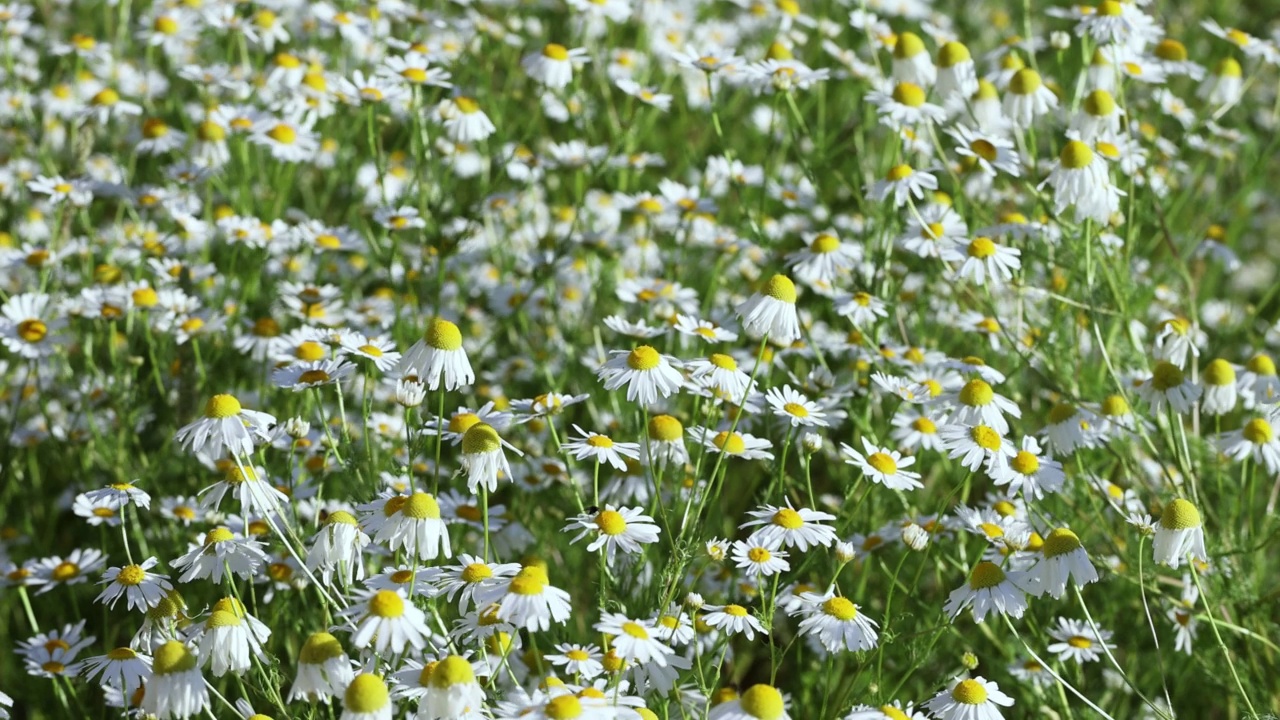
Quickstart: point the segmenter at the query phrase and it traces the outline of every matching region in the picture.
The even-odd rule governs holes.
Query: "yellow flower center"
[[[631,369],[639,371],[648,371],[657,367],[661,361],[661,356],[652,346],[642,345],[633,349],[629,354],[627,358],[627,364]]]
[[[601,532],[606,535],[612,536],[616,536],[625,532],[627,527],[627,523],[621,514],[612,510],[602,510],[597,515],[594,522]]]
[[[1160,523],[1163,528],[1171,530],[1180,530],[1201,527],[1201,519],[1198,510],[1191,502],[1180,498],[1172,501],[1165,507],[1160,519]]]
[[[739,701],[741,709],[750,716],[759,720],[778,720],[786,714],[782,695],[777,689],[768,685],[758,684],[753,686],[743,693]]]
[[[832,597],[824,602],[822,606],[824,613],[841,621],[849,621],[854,619],[857,615],[857,610],[855,605],[849,599],[842,597]]]
[[[389,693],[385,682],[378,676],[367,673],[362,673],[354,678],[348,686],[344,694],[344,706],[350,712],[360,714],[372,714],[386,707],[389,702]]]
[[[205,417],[211,419],[222,419],[238,415],[242,411],[242,407],[238,399],[229,394],[216,394],[207,401],[205,408]]]
[[[984,686],[976,680],[969,679],[965,679],[956,684],[951,693],[952,699],[959,703],[969,705],[980,705],[986,702],[988,698],[988,694]]]

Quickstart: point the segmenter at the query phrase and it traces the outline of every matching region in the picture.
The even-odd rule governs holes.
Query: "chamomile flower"
[[[660,529],[648,515],[643,514],[643,508],[617,508],[608,505],[594,513],[583,513],[574,518],[564,532],[581,531],[571,542],[575,542],[594,533],[594,538],[587,548],[591,553],[604,549],[607,558],[611,561],[619,550],[628,554],[641,552],[644,544],[656,543],[659,538]]]
[[[352,620],[356,628],[351,638],[352,645],[357,648],[373,647],[380,654],[392,653],[399,654],[411,647],[418,651],[425,647],[431,632],[425,623],[425,614],[405,596],[402,591],[380,590],[371,592],[359,602],[341,611],[340,614]]]
[[[640,447],[639,443],[618,442],[605,435],[589,432],[574,424],[573,428],[579,435],[562,444],[562,449],[578,460],[582,461],[590,459],[597,463],[607,463],[620,471],[627,471],[626,458],[640,460]]]
[[[750,687],[739,696],[716,705],[709,711],[708,720],[792,720],[786,710],[786,699],[774,686],[763,684],[758,684]]]
[[[170,640],[153,650],[152,675],[142,699],[142,710],[148,714],[164,720],[194,717],[209,707],[209,696],[196,654],[184,644],[176,640]]]
[[[473,384],[475,375],[463,345],[461,332],[456,324],[441,318],[433,318],[422,338],[407,350],[401,358],[398,367],[400,374],[413,374],[426,379],[429,390],[436,391],[443,385],[449,391]]]
[[[149,572],[159,561],[156,557],[151,557],[140,564],[109,568],[103,575],[101,584],[107,585],[95,600],[113,608],[121,596],[125,596],[127,609],[132,610],[136,608],[144,610],[157,606],[172,589],[167,576]]]
[[[748,578],[768,577],[790,569],[790,564],[787,560],[789,553],[780,549],[782,540],[774,535],[765,535],[758,531],[744,541],[735,541],[731,547],[731,556],[737,567],[743,569]]]
[[[983,622],[987,615],[992,612],[1009,615],[1015,618],[1021,617],[1027,607],[1026,593],[1028,580],[1024,572],[1013,570],[1006,571],[990,561],[981,561],[973,569],[967,582],[951,593],[943,611],[953,619],[967,607],[972,607],[972,614],[975,622]]]
[[[780,546],[796,548],[799,552],[806,552],[812,547],[828,547],[837,541],[837,535],[834,529],[820,523],[836,520],[835,516],[829,513],[807,508],[794,509],[789,502],[785,507],[765,505],[758,510],[748,511],[748,516],[755,518],[741,524],[740,528],[758,527],[752,534],[767,540],[776,541]]]
[[[512,473],[504,451],[508,449],[523,457],[523,453],[503,439],[491,425],[481,422],[470,427],[463,436],[461,443],[463,470],[467,473],[468,489],[474,495],[482,484],[491,492],[496,490],[499,478],[512,479]]]
[[[1142,382],[1136,389],[1138,395],[1148,402],[1153,413],[1160,413],[1167,405],[1174,413],[1185,414],[1191,412],[1193,406],[1203,392],[1201,386],[1191,381],[1182,370],[1172,363],[1160,360],[1154,367],[1151,377]]]
[[[919,473],[903,469],[914,465],[916,458],[902,455],[898,451],[877,446],[864,436],[862,442],[865,452],[860,452],[847,444],[841,442],[841,451],[845,458],[845,463],[858,467],[867,478],[892,490],[907,491],[923,488]]]
[[[971,678],[957,678],[923,706],[938,720],[1000,720],[1004,717],[999,708],[1014,706],[1014,700],[999,690],[995,683],[979,676]]]
[[[804,593],[800,596],[803,602],[801,612],[804,616],[797,629],[801,634],[814,636],[828,652],[853,652],[873,649],[878,644],[877,623],[864,615],[858,605],[847,598],[829,593]]]
[[[270,430],[277,418],[267,413],[245,409],[234,395],[226,394],[215,394],[206,402],[203,417],[179,429],[175,438],[182,447],[192,453],[215,457],[223,456],[227,450],[236,455],[251,456],[256,443],[270,441]]]
[[[1176,569],[1188,558],[1202,562],[1208,561],[1204,543],[1204,535],[1199,511],[1190,501],[1179,498],[1168,503],[1161,514],[1153,542],[1154,561]]]
[[[647,406],[655,404],[659,399],[668,397],[678,392],[684,378],[679,371],[680,363],[674,357],[662,354],[649,345],[640,345],[629,351],[621,350],[611,351],[611,356],[597,371],[597,377],[603,382],[605,389],[611,391],[627,386],[627,401]]]
[[[1078,664],[1100,660],[1106,649],[1115,647],[1109,641],[1113,633],[1099,628],[1097,633],[1092,627],[1082,621],[1061,617],[1057,618],[1057,626],[1049,630],[1050,637],[1058,641],[1047,646],[1047,650],[1057,656],[1060,661],[1074,661]]]
[[[755,293],[746,301],[740,304],[736,309],[744,330],[757,336],[764,336],[777,343],[790,343],[801,338],[801,331],[796,308],[797,295],[794,283],[785,275],[775,274],[768,281],[760,292]]]
[[[708,605],[704,606],[701,618],[708,626],[722,630],[729,636],[740,634],[744,635],[747,641],[752,641],[757,633],[764,635],[769,634],[758,619],[753,616],[747,608],[736,604],[730,604],[722,606]]]

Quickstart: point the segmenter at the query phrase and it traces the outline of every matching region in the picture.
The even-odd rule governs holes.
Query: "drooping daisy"
[[[744,330],[756,336],[763,336],[777,343],[790,343],[801,338],[801,330],[796,307],[797,295],[794,283],[786,275],[774,274],[761,291],[753,294],[748,300],[740,304],[736,309]]]
[[[713,706],[708,716],[708,720],[791,720],[791,716],[787,713],[785,698],[774,686],[758,684],[749,688],[740,696]]]
[[[268,413],[244,409],[236,397],[229,394],[215,394],[206,402],[203,417],[179,429],[175,438],[185,449],[195,454],[203,454],[210,457],[222,457],[228,450],[233,455],[250,456],[256,443],[270,441],[270,429],[276,422],[276,418]]]
[[[437,391],[443,382],[445,389],[451,391],[473,384],[476,378],[463,345],[461,331],[453,322],[438,317],[431,320],[422,338],[407,350],[401,358],[398,367],[400,374],[413,374],[425,379],[430,390]]]
[[[1079,588],[1098,580],[1098,575],[1080,541],[1078,536],[1068,528],[1062,527],[1053,530],[1046,535],[1040,549],[1041,558],[1028,572],[1031,588],[1039,595],[1047,594],[1059,600],[1065,592],[1068,582],[1073,580]]]
[[[194,717],[209,707],[209,698],[204,679],[200,671],[198,658],[186,645],[176,640],[169,640],[154,650],[151,681],[147,685],[142,700],[142,710],[162,720]]]
[[[1000,711],[999,707],[1010,707],[1015,704],[1012,698],[1000,691],[996,683],[978,676],[971,678],[954,680],[942,691],[924,705],[938,720],[1002,720],[1003,716]]]
[[[149,572],[159,561],[156,557],[151,557],[140,564],[109,568],[103,575],[101,583],[107,585],[95,600],[113,608],[122,594],[126,597],[126,609],[148,609],[157,606],[172,588],[166,575],[156,574]]]
[[[921,474],[903,469],[914,465],[916,458],[903,455],[895,450],[879,447],[863,435],[862,442],[866,454],[858,451],[847,444],[841,442],[841,450],[846,462],[859,468],[867,478],[892,490],[909,491],[922,488],[923,484],[919,480]]]
[[[288,695],[287,701],[304,700],[311,702],[324,702],[332,697],[340,695],[351,682],[354,675],[351,662],[338,639],[329,633],[324,631],[311,634],[304,643],[298,655],[297,673]]]
[[[805,616],[797,628],[800,633],[814,636],[828,652],[852,652],[873,649],[879,641],[876,631],[877,623],[864,615],[858,606],[847,598],[828,592],[824,593],[804,593],[800,596],[803,601],[801,613]]]
[[[499,603],[495,616],[499,621],[531,631],[547,631],[553,622],[561,625],[567,621],[571,613],[570,597],[568,593],[551,585],[546,571],[537,565],[529,565],[522,568],[513,578],[476,591],[476,599],[479,604]]]
[[[1153,542],[1154,558],[1156,562],[1176,569],[1188,558],[1202,562],[1208,561],[1204,543],[1204,535],[1199,511],[1192,502],[1179,498],[1168,503],[1161,514]]]
[[[343,692],[343,710],[339,720],[391,720],[394,714],[395,708],[390,696],[386,683],[380,676],[366,672],[355,676]]]
[[[512,475],[510,466],[505,456],[504,449],[510,450],[523,457],[523,453],[505,441],[492,426],[486,423],[477,423],[466,431],[461,442],[463,470],[467,473],[469,491],[475,495],[482,484],[491,492],[495,491],[500,478],[511,479]]]
[[[1017,618],[1022,616],[1027,607],[1026,592],[1027,579],[1025,573],[1014,570],[1006,572],[990,561],[981,561],[974,567],[967,582],[952,592],[943,610],[952,618],[971,605],[973,617],[976,622],[983,622],[988,613],[993,611]]]
[[[1072,660],[1079,664],[1096,661],[1104,654],[1105,650],[1115,647],[1109,643],[1112,633],[1100,628],[1096,633],[1092,627],[1082,621],[1060,617],[1057,620],[1057,626],[1049,630],[1050,636],[1058,641],[1047,646],[1048,651],[1055,654],[1060,661]]]
[[[679,371],[680,363],[676,358],[662,354],[649,345],[640,345],[629,351],[611,351],[611,357],[597,371],[597,376],[603,383],[606,390],[615,390],[625,385],[627,389],[627,400],[646,406],[654,405],[661,398],[666,398],[678,392],[683,380]]]
[[[351,638],[352,645],[357,648],[373,647],[380,654],[392,653],[399,654],[409,647],[419,650],[425,647],[431,632],[425,623],[425,614],[404,595],[403,591],[382,590],[369,593],[362,601],[342,610],[340,614],[352,620],[357,627]]]
[[[618,550],[628,554],[641,552],[643,544],[658,542],[660,530],[651,517],[644,514],[642,508],[617,508],[608,505],[594,513],[584,513],[574,518],[568,527],[564,528],[564,532],[581,531],[571,542],[575,542],[595,532],[595,538],[587,547],[587,551],[594,552],[603,548],[610,563]]]

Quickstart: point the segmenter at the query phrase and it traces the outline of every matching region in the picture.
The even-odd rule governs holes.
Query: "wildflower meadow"
[[[1265,720],[1280,708],[1280,4],[1106,0],[1093,4],[923,0],[5,0],[0,13],[0,718],[131,718],[237,720]]]

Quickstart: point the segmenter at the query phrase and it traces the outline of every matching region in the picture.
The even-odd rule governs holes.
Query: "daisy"
[[[630,554],[642,552],[642,545],[658,542],[660,530],[652,518],[644,514],[641,508],[616,508],[608,505],[594,513],[583,513],[571,520],[569,527],[564,528],[564,532],[582,531],[570,541],[575,542],[595,532],[595,539],[588,545],[587,551],[594,552],[604,548],[608,560],[612,562],[618,550]]]
[[[739,697],[720,703],[712,708],[708,716],[708,720],[792,720],[786,710],[786,701],[782,694],[772,686],[758,683],[749,688]]]
[[[707,428],[693,427],[688,432],[711,452],[748,460],[764,459],[772,460],[774,456],[770,451],[772,444],[769,440],[748,434],[725,430],[717,433]]]
[[[744,606],[733,604],[719,606],[709,605],[703,607],[704,613],[701,618],[708,626],[725,631],[729,635],[743,634],[748,641],[752,641],[757,633],[764,635],[768,634],[762,624]]]
[[[786,559],[789,554],[781,549],[781,541],[775,536],[765,536],[760,530],[744,541],[735,541],[731,547],[731,556],[737,567],[743,569],[748,578],[756,578],[767,577],[790,570],[790,564]]]
[[[619,659],[629,663],[666,665],[669,656],[673,655],[675,651],[654,637],[658,630],[649,622],[629,618],[625,615],[617,613],[604,613],[599,621],[593,626],[596,631],[611,636],[609,644]]]
[[[828,547],[837,541],[837,535],[834,529],[820,523],[836,520],[836,516],[825,512],[804,508],[797,510],[792,508],[789,499],[786,507],[767,505],[758,510],[748,511],[748,515],[755,519],[742,523],[739,527],[743,529],[759,526],[754,535],[788,548],[793,547],[804,553],[811,547]]]
[[[1233,410],[1238,398],[1238,378],[1234,367],[1224,359],[1218,358],[1208,363],[1203,372],[1203,392],[1201,402],[1201,410],[1210,415],[1225,415]]]
[[[154,557],[150,557],[141,564],[108,568],[99,584],[107,585],[95,600],[113,608],[122,594],[126,597],[126,609],[131,610],[135,608],[144,610],[157,606],[173,588],[166,575],[154,574],[149,571],[160,561]]]
[[[1079,664],[1096,661],[1104,654],[1105,650],[1115,648],[1109,641],[1113,633],[1100,629],[1097,633],[1088,625],[1082,621],[1059,617],[1055,628],[1049,630],[1050,636],[1059,642],[1046,646],[1048,651],[1055,654],[1061,662],[1072,660]]]
[[[45,593],[61,585],[73,585],[85,582],[105,564],[105,556],[100,550],[90,549],[74,549],[65,559],[61,556],[54,556],[43,558],[36,562],[32,569],[32,576],[27,583],[33,586],[41,586],[36,595]]]
[[[512,472],[504,452],[504,447],[523,457],[523,453],[505,441],[491,425],[481,422],[470,427],[463,436],[461,443],[463,470],[467,473],[469,493],[476,494],[481,484],[490,492],[496,491],[499,478],[512,479]]]
[[[1027,601],[1025,596],[1027,579],[1025,573],[1014,570],[1006,572],[992,562],[982,561],[975,566],[967,582],[952,592],[943,610],[954,619],[962,610],[971,605],[973,617],[976,622],[983,622],[988,613],[993,611],[1017,618],[1022,616],[1027,607]]]
[[[1280,439],[1277,439],[1272,423],[1276,416],[1256,417],[1251,419],[1239,430],[1225,433],[1217,438],[1220,451],[1229,458],[1238,461],[1251,457],[1255,463],[1266,468],[1268,473],[1272,475],[1280,474]]]
[[[1021,268],[1020,250],[997,243],[989,237],[980,236],[968,241],[961,240],[942,252],[942,259],[951,262],[958,262],[962,263],[956,274],[959,279],[971,281],[980,286],[989,283],[996,288],[1013,279],[1015,272]]]
[[[810,285],[832,285],[862,260],[863,254],[860,246],[842,242],[833,229],[824,232],[814,233],[806,233],[804,237],[806,245],[804,249],[788,254],[785,259],[788,268],[792,269],[796,278]]]
[[[441,509],[435,497],[429,493],[413,492],[400,502],[393,513],[388,514],[374,536],[374,542],[384,545],[393,552],[403,549],[410,558],[421,560],[431,560],[441,556],[447,558],[451,556],[451,546],[446,524],[441,517]]]
[[[8,351],[28,360],[34,360],[49,356],[58,348],[56,331],[66,322],[53,316],[51,296],[37,293],[26,293],[11,296],[0,308],[0,342]]]
[[[186,645],[176,640],[169,640],[155,649],[152,662],[152,675],[142,699],[142,711],[163,720],[194,717],[209,708],[209,698],[204,679],[200,671],[198,658]]]
[[[340,695],[351,682],[354,674],[351,663],[339,641],[330,633],[321,631],[311,634],[300,649],[298,657],[297,673],[288,695],[287,701],[306,700],[310,702],[325,702],[332,697]]]
[[[801,331],[796,308],[797,293],[793,281],[784,275],[774,274],[761,292],[755,293],[746,301],[740,304],[736,309],[744,330],[757,336],[763,336],[777,343],[790,343],[801,338]]]
[[[348,511],[331,512],[320,529],[316,532],[306,558],[306,568],[314,573],[318,571],[320,577],[325,584],[330,584],[335,570],[339,573],[344,587],[350,587],[355,581],[364,579],[365,569],[361,552],[372,540],[359,527],[357,519]]]
[[[339,720],[391,720],[395,712],[395,708],[385,681],[379,676],[371,673],[361,673],[353,678],[343,693],[343,710]]]
[[[1098,580],[1098,575],[1077,535],[1068,528],[1063,527],[1054,529],[1046,535],[1040,548],[1041,558],[1028,572],[1031,588],[1039,595],[1047,594],[1059,600],[1065,592],[1068,582],[1074,580],[1078,588]]]
[[[531,78],[552,90],[559,90],[565,88],[572,82],[574,66],[590,61],[586,48],[577,48],[569,49],[560,44],[549,43],[539,52],[526,55],[522,61],[522,65]]]
[[[606,462],[618,470],[625,472],[627,467],[624,457],[639,461],[640,455],[640,447],[639,443],[616,442],[607,436],[586,431],[574,423],[573,428],[580,437],[571,439],[561,445],[562,449],[579,461],[591,459],[598,464]]]
[[[801,427],[825,427],[830,424],[821,406],[805,397],[787,384],[780,388],[770,388],[766,393],[766,399],[773,408],[775,416],[786,419],[792,428]]]
[[[1160,361],[1155,367],[1150,378],[1144,381],[1136,388],[1138,395],[1148,402],[1152,413],[1159,413],[1167,405],[1174,412],[1181,414],[1188,414],[1202,393],[1201,386],[1193,382],[1175,365],[1166,361]]]
[[[846,598],[828,592],[823,594],[813,593],[804,593],[800,596],[804,602],[802,612],[805,617],[799,624],[798,632],[816,637],[828,652],[853,652],[873,649],[878,643],[875,622],[861,613],[859,606]]]
[[[611,356],[597,371],[597,376],[603,383],[606,390],[613,391],[625,385],[627,389],[627,400],[647,406],[655,404],[659,398],[666,398],[678,392],[683,379],[679,370],[680,362],[671,356],[661,354],[649,345],[640,345],[629,351],[611,351]]]
[[[1202,562],[1209,562],[1205,547],[1201,518],[1197,508],[1189,501],[1179,498],[1172,501],[1165,507],[1156,530],[1153,546],[1155,562],[1177,569],[1187,557]]]
[[[248,537],[238,537],[227,527],[217,527],[200,536],[196,543],[190,543],[186,554],[170,562],[170,566],[176,569],[186,568],[177,581],[184,584],[192,580],[208,578],[216,584],[221,582],[224,571],[234,576],[245,578],[252,577],[267,558],[259,541]]]
[[[244,409],[236,397],[229,394],[215,394],[206,402],[203,417],[179,429],[175,437],[183,448],[194,454],[201,454],[211,457],[221,457],[229,450],[233,455],[250,456],[256,443],[270,440],[270,429],[277,421],[275,417],[267,413]]]
[[[426,692],[419,704],[419,717],[430,719],[439,718],[444,719],[461,718],[480,713],[484,709],[485,693],[478,681],[472,663],[460,655],[449,655],[435,663],[427,683]]]
[[[401,375],[416,375],[425,379],[430,390],[435,391],[441,386],[442,377],[445,388],[450,391],[473,384],[475,376],[463,345],[461,332],[456,324],[441,318],[433,318],[421,339],[408,349],[400,359],[398,370]]]
[[[425,623],[425,614],[405,597],[403,591],[382,590],[369,593],[362,601],[340,611],[339,614],[354,622],[356,629],[351,638],[352,646],[362,649],[371,646],[380,654],[385,654],[389,651],[396,654],[403,653],[408,646],[421,651],[432,633]]]
[[[862,440],[865,454],[842,442],[841,450],[845,458],[845,463],[858,467],[867,478],[892,490],[907,491],[923,488],[923,484],[919,480],[921,474],[903,469],[915,464],[916,458],[903,455],[895,450],[877,446],[864,436]]]
[[[988,473],[997,486],[1008,486],[1008,492],[1013,493],[1021,492],[1027,500],[1034,501],[1043,498],[1046,494],[1060,492],[1065,483],[1065,475],[1061,464],[1048,455],[1043,455],[1038,443],[1033,436],[1028,435],[1023,438],[1020,449],[1005,462],[988,462]]]
[[[440,567],[433,579],[436,593],[450,602],[457,596],[459,613],[464,613],[473,601],[476,593],[482,590],[508,580],[516,575],[522,567],[516,563],[488,563],[477,557],[462,552],[457,559],[459,564]]]
[[[118,647],[109,651],[104,655],[88,658],[75,664],[72,668],[78,675],[88,681],[119,688],[126,695],[131,695],[151,679],[151,658],[140,654],[127,647]]]
[[[927,191],[931,192],[937,189],[937,179],[927,171],[914,169],[909,164],[901,164],[891,168],[883,180],[877,182],[872,186],[871,197],[880,203],[892,196],[894,207],[900,208],[908,204],[913,198],[918,201],[924,199]]]
[[[1017,128],[1030,128],[1035,117],[1045,114],[1058,106],[1057,96],[1045,86],[1039,73],[1029,68],[1023,68],[1014,73],[1008,84],[1002,105],[1004,113]]]
[[[585,645],[560,643],[555,645],[556,653],[547,655],[543,658],[555,667],[563,669],[566,675],[581,677],[586,680],[590,680],[604,673],[604,667],[600,660],[601,655],[599,646],[591,644]]]
[[[995,683],[978,676],[970,679],[957,679],[949,683],[949,687],[938,694],[924,705],[938,720],[1001,720],[1003,716],[998,707],[1011,707],[1014,703],[1014,699],[1001,692]]]
[[[553,622],[563,624],[569,619],[572,609],[569,593],[550,585],[546,571],[538,566],[525,566],[512,578],[478,590],[475,595],[477,602],[484,605],[494,602],[499,603],[495,619],[531,631],[547,631]]]

